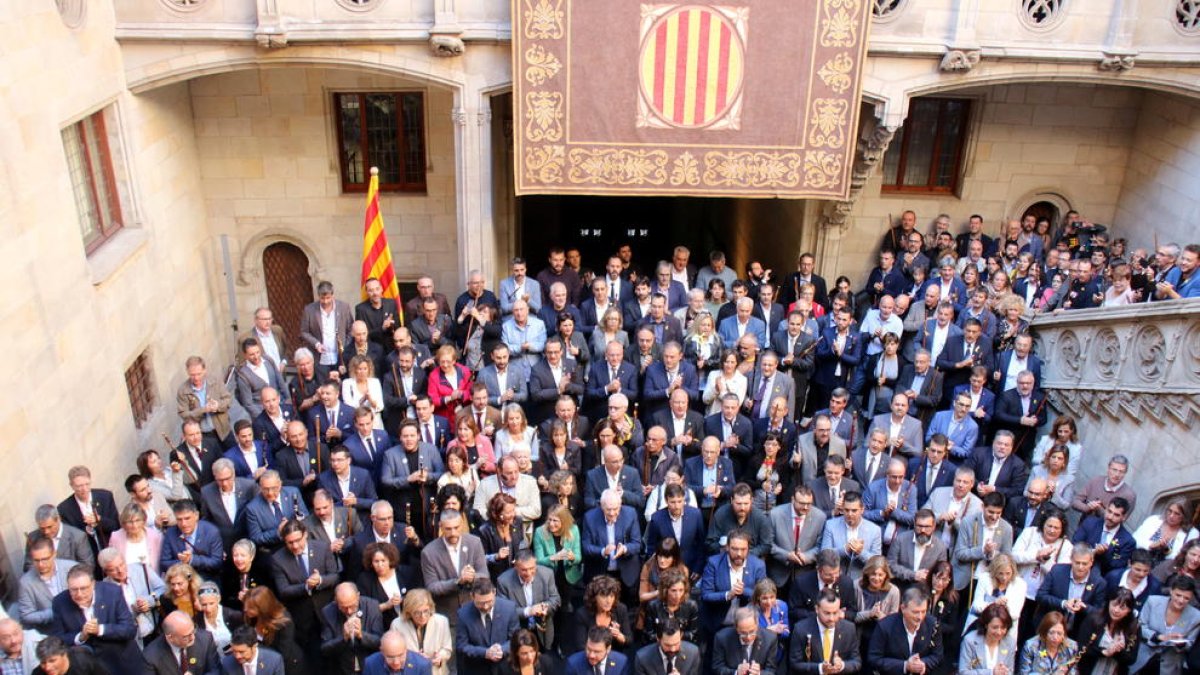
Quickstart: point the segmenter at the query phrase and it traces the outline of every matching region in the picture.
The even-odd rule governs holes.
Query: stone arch
[[[1056,208],[1059,216],[1075,208],[1074,204],[1079,202],[1068,195],[1069,191],[1059,187],[1051,187],[1047,186],[1028,191],[1014,201],[1010,208],[1004,210],[1014,218],[1020,218],[1031,206],[1043,202],[1048,202]],[[1053,227],[1058,223],[1052,223]]]
[[[306,237],[297,231],[286,228],[264,230],[250,237],[243,246],[238,259],[236,282],[238,286],[251,289],[265,299],[265,287],[263,283],[262,257],[265,249],[275,243],[288,243],[296,246],[304,252],[309,261],[309,273],[316,282],[322,280],[326,269],[320,249]]]

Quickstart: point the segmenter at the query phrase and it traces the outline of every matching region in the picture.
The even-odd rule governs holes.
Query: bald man
[[[325,606],[321,612],[321,651],[334,672],[350,675],[362,671],[364,661],[379,648],[384,628],[378,601],[361,596],[355,584],[347,581],[336,585],[333,602]]]
[[[395,630],[390,630],[381,637],[379,652],[367,658],[361,675],[431,675],[432,669],[431,662],[415,650],[409,651],[405,640],[402,634]]]
[[[146,646],[142,656],[144,663],[144,675],[179,675],[183,673],[194,675],[217,675],[220,671],[220,659],[212,636],[207,630],[197,629],[191,617],[184,612],[174,611],[163,620],[162,635]]]

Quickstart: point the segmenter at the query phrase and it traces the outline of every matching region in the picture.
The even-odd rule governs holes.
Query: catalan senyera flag
[[[362,298],[366,299],[365,284],[369,278],[376,278],[381,282],[383,289],[383,297],[397,300],[397,320],[403,323],[403,306],[400,299],[398,285],[392,263],[392,258],[388,244],[378,197],[378,169],[372,166],[367,197],[364,226],[363,258],[360,285],[362,289]]]

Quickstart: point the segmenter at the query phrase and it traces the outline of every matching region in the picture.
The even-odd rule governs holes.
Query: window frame
[[[369,151],[369,142],[366,132],[366,105],[359,105],[360,129],[364,130],[359,141],[360,151],[364,159],[364,173],[366,181],[362,183],[348,182],[349,163],[343,150],[343,139],[342,98],[348,96],[364,97],[383,95],[388,95],[397,99],[398,122],[397,129],[399,153],[402,159],[408,148],[403,125],[404,110],[403,105],[404,96],[413,94],[420,95],[419,112],[420,163],[422,168],[419,182],[392,183],[383,181],[382,176],[379,185],[379,191],[407,194],[426,194],[428,187],[428,171],[427,102],[426,91],[422,89],[389,89],[385,90],[353,90],[332,92],[333,112],[336,133],[335,150],[337,154],[341,189],[344,194],[366,193],[369,185],[369,169],[373,164]]]
[[[969,98],[945,97],[920,97],[910,102],[910,120],[913,112],[912,103],[918,100],[939,102],[932,147],[930,150],[931,158],[928,175],[925,184],[915,186],[902,184],[910,149],[909,142],[912,136],[904,132],[904,126],[900,132],[896,177],[897,184],[888,184],[886,175],[882,175],[881,194],[942,195],[959,195],[962,186],[963,168],[975,101]],[[947,186],[937,186],[933,184],[941,164],[937,161],[946,140],[944,130],[948,122],[948,102],[962,103],[963,107],[960,122],[961,132],[958,141],[958,147],[953,158],[953,169],[951,173],[951,184]]]
[[[159,403],[150,354],[148,350],[139,354],[125,371],[125,381],[135,427],[140,430],[151,420],[155,409]]]
[[[83,239],[83,231],[79,231],[85,247],[85,254],[90,256],[125,227],[125,220],[109,138],[108,124],[105,118],[106,108],[94,112],[67,126],[77,130],[88,195],[86,195],[97,215],[97,234],[89,240]],[[95,146],[100,155],[99,159],[100,169],[103,173],[105,184],[104,191],[98,188],[94,169],[91,146],[87,140],[95,133]],[[104,212],[111,213],[113,222],[105,223]],[[101,201],[102,193],[108,198],[107,210]],[[81,222],[85,215],[77,212],[77,217]],[[71,178],[73,192],[75,188],[73,176]],[[68,151],[64,141],[64,152]]]

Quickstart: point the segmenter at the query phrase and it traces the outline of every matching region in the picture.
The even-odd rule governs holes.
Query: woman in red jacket
[[[435,407],[435,414],[443,416],[453,425],[455,413],[459,405],[468,402],[470,398],[471,372],[464,366],[457,363],[458,352],[453,345],[444,345],[437,350],[435,357],[436,367],[428,377],[427,392]]]

